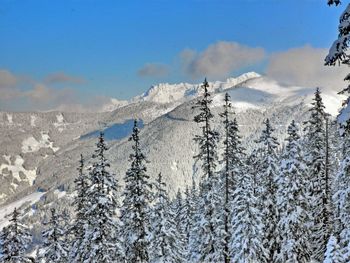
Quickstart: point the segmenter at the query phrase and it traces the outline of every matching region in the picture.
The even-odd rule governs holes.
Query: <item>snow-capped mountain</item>
[[[199,132],[196,124],[192,121],[195,113],[192,107],[197,97],[201,95],[200,84],[179,83],[181,84],[161,84],[153,86],[145,93],[127,102],[117,102],[104,112],[96,113],[48,112],[44,113],[32,112],[0,112],[0,130],[2,135],[0,139],[0,201],[2,208],[0,206],[0,226],[6,222],[5,216],[14,205],[27,207],[28,215],[34,223],[41,216],[40,209],[44,209],[54,200],[56,204],[67,205],[73,190],[72,183],[77,174],[76,170],[80,154],[85,155],[87,160],[93,151],[98,131],[104,130],[109,148],[108,155],[113,170],[120,182],[128,166],[128,157],[131,151],[131,145],[127,139],[131,131],[132,119],[137,118],[142,120],[141,140],[143,149],[149,161],[148,171],[152,178],[162,171],[172,196],[179,188],[182,189],[191,182],[193,175],[197,181],[200,174],[200,166],[194,162],[192,157],[197,151],[192,139],[194,135]],[[230,93],[244,140],[248,150],[258,135],[263,120],[269,117],[276,130],[276,134],[280,140],[284,139],[287,124],[294,118],[300,124],[304,120],[314,92],[314,88],[284,86],[272,80],[251,71],[236,78],[230,78],[222,82],[218,81],[209,83],[213,101],[213,111],[216,115],[215,127],[220,131],[220,119],[218,115],[221,109],[225,92]],[[334,115],[341,104],[342,98],[333,91],[324,91],[323,96],[328,112]]]

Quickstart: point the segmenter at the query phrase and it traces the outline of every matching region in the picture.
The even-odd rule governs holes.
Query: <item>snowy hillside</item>
[[[37,197],[41,197],[38,205],[43,207],[59,197],[63,205],[72,193],[72,183],[77,174],[76,170],[81,153],[89,160],[95,144],[97,135],[100,130],[106,130],[109,149],[108,156],[118,180],[124,176],[128,163],[128,158],[131,151],[131,144],[127,139],[131,131],[131,121],[135,118],[142,119],[144,126],[141,131],[141,141],[142,147],[150,163],[148,171],[153,179],[159,172],[163,174],[172,195],[190,183],[193,174],[198,181],[200,167],[192,160],[196,149],[192,139],[198,128],[193,119],[195,112],[192,108],[196,99],[201,95],[198,88],[200,84],[162,84],[156,85],[143,94],[127,102],[118,105],[117,110],[100,113],[68,113],[64,112],[28,113],[0,112],[0,130],[3,135],[0,139],[0,176],[2,183],[0,187],[0,202],[3,206],[0,210],[3,219],[7,213],[8,208],[27,198],[31,199],[30,205],[37,201]],[[281,85],[254,72],[249,72],[237,78],[230,78],[223,82],[218,81],[210,83],[210,90],[213,94],[213,111],[216,116],[215,127],[220,130],[220,120],[217,116],[222,110],[223,98],[226,91],[231,95],[245,144],[249,149],[255,139],[264,119],[270,118],[272,125],[276,125],[276,132],[280,141],[285,137],[286,126],[294,118],[300,123],[305,119],[314,88],[290,87]],[[334,115],[341,104],[341,97],[332,91],[326,91],[323,95],[327,111]],[[35,210],[30,210],[33,219],[41,215]],[[66,195],[59,195],[57,191],[63,191]],[[41,192],[46,192],[44,199]],[[28,198],[34,195],[34,199]]]

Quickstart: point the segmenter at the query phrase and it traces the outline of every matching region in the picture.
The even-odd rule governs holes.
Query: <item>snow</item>
[[[11,114],[7,114],[7,117],[9,124],[13,124],[13,116]]]
[[[108,112],[113,111],[119,108],[127,105],[128,103],[128,101],[124,100],[120,100],[113,98],[111,98],[109,102],[102,106],[101,112]]]
[[[55,192],[54,193],[57,197],[57,199],[59,199],[65,196],[66,195],[66,191],[61,191],[57,189],[53,191]]]
[[[37,126],[35,124],[35,122],[37,118],[37,117],[33,115],[31,115],[31,119],[30,122],[32,127],[33,127]]]
[[[44,192],[35,192],[18,200],[2,207],[0,207],[0,229],[1,229],[9,224],[9,220],[8,220],[7,216],[13,212],[14,208],[18,208],[22,206],[23,204],[28,203],[31,205],[40,200],[40,198],[46,193]]]
[[[150,101],[163,104],[170,103],[178,102],[182,102],[186,100],[200,96],[200,89],[201,83],[195,84],[184,83],[174,84],[165,83],[161,83],[153,86],[147,91],[140,96],[135,97],[133,100],[134,102],[143,101]],[[261,77],[258,73],[252,72],[248,72],[236,78],[229,78],[225,81],[221,81],[209,82],[210,87],[208,91],[213,92],[222,91],[237,85],[242,84],[248,80]]]
[[[54,148],[53,143],[50,138],[50,137],[47,132],[43,132],[42,130],[41,134],[41,138],[40,141],[36,140],[33,136],[29,137],[22,142],[22,152],[24,153],[35,152],[41,149],[42,148],[50,148],[55,152],[59,150],[59,147],[55,147]]]
[[[178,162],[174,161],[173,160],[171,167],[170,168],[174,171],[178,170]]]
[[[26,170],[23,166],[24,162],[23,158],[19,155],[15,156],[15,160],[13,164],[11,161],[11,156],[7,155],[4,155],[4,157],[7,162],[7,164],[1,164],[0,167],[0,172],[1,172],[5,169],[6,169],[12,172],[12,176],[20,182],[24,180],[29,182],[30,185],[33,185],[33,183],[36,177],[36,168],[32,170]],[[21,171],[26,177],[26,179],[21,179],[20,174]],[[13,183],[12,184],[13,188],[17,188],[17,184]]]
[[[60,113],[56,115],[56,120],[58,121],[52,124],[57,128],[58,128],[58,131],[61,132],[66,128],[66,125],[63,114],[61,113]]]

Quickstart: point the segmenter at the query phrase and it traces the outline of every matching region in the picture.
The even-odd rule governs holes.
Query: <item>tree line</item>
[[[102,131],[99,137],[90,164],[86,165],[85,158],[81,156],[75,183],[74,202],[75,214],[72,218],[52,207],[42,235],[43,239],[34,257],[27,256],[27,248],[31,243],[30,230],[22,223],[17,208],[12,212],[10,224],[1,231],[1,262],[106,262],[175,262],[235,262],[239,263],[268,262],[326,262],[341,263],[350,262],[349,230],[350,214],[349,192],[350,188],[350,146],[346,131],[341,141],[342,155],[337,159],[339,148],[330,135],[329,118],[323,103],[320,90],[316,90],[310,110],[309,119],[303,125],[303,137],[298,124],[293,120],[288,127],[285,144],[280,145],[274,134],[273,124],[267,119],[263,123],[264,127],[254,149],[249,153],[244,149],[239,132],[239,125],[235,117],[229,94],[225,94],[222,112],[217,117],[212,112],[209,85],[206,79],[201,87],[203,95],[193,106],[197,113],[193,120],[198,124],[198,133],[193,137],[199,149],[194,158],[200,161],[202,168],[202,177],[172,199],[168,195],[166,183],[160,173],[153,182],[147,171],[147,159],[141,149],[139,123],[135,120],[131,138],[132,152],[129,158],[129,167],[125,174],[123,190],[110,168],[105,154],[108,149]],[[213,128],[212,122],[215,117],[220,118],[224,132],[220,134]],[[217,153],[220,139],[223,145],[222,154]]]

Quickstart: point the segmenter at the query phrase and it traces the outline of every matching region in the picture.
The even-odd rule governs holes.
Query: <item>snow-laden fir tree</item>
[[[231,212],[232,198],[235,187],[235,177],[237,177],[237,173],[240,173],[239,169],[242,161],[242,149],[240,146],[240,138],[238,134],[238,127],[236,119],[232,119],[233,112],[229,94],[226,92],[224,100],[224,109],[220,116],[222,119],[222,123],[224,127],[224,137],[223,142],[224,146],[224,150],[222,158],[222,162],[224,165],[222,173],[221,182],[222,200],[222,208],[223,206],[222,217],[223,226],[222,230],[223,250],[224,254],[223,257],[225,263],[230,263],[230,256],[229,247],[231,232],[230,234],[231,226]]]
[[[26,254],[31,241],[31,236],[28,227],[20,222],[19,218],[20,214],[16,207],[11,215],[10,224],[2,229],[0,239],[0,245],[1,249],[0,258],[0,262],[9,263],[20,263],[33,262],[32,258],[27,256]]]
[[[151,227],[150,250],[150,262],[155,263],[177,263],[184,262],[181,239],[178,235],[176,227],[176,216],[173,212],[170,206],[170,202],[166,190],[166,185],[163,181],[161,173],[159,175],[156,182],[156,191],[155,202],[151,217]]]
[[[339,20],[338,33],[338,38],[333,43],[325,60],[325,65],[332,66],[343,64],[350,66],[350,56],[348,51],[349,47],[350,39],[350,4],[348,4],[346,8],[341,15]],[[343,132],[350,129],[350,87],[349,83],[348,86],[338,93],[347,96],[347,99],[343,102],[343,106],[338,117],[338,121],[340,125]],[[328,4],[340,4],[341,0],[328,0]],[[344,79],[344,81],[350,82],[350,72]]]
[[[258,159],[258,169],[256,173],[258,177],[259,185],[259,197],[260,197],[263,228],[264,237],[263,238],[263,243],[268,252],[267,262],[274,262],[279,250],[280,236],[278,232],[278,224],[279,218],[277,206],[277,180],[279,173],[279,162],[277,154],[277,149],[279,144],[276,137],[273,136],[274,130],[268,118],[264,123],[265,127],[262,131],[260,138],[256,141],[258,145],[257,151]]]
[[[337,223],[335,226],[334,236],[339,237],[340,254],[345,262],[350,262],[350,137],[349,130],[345,130],[343,137],[343,159],[340,164],[339,171],[336,176],[335,181],[336,191],[333,197],[334,206],[336,215],[335,216]]]
[[[220,236],[220,228],[222,225],[220,222],[221,217],[218,210],[220,202],[218,194],[218,186],[219,181],[216,172],[217,152],[218,134],[211,126],[214,117],[211,111],[210,106],[212,102],[208,91],[209,85],[206,79],[201,86],[204,95],[198,100],[193,108],[198,109],[199,114],[194,117],[194,121],[199,124],[200,124],[201,134],[195,136],[194,140],[199,145],[199,153],[193,157],[202,163],[203,177],[200,184],[199,207],[201,214],[199,214],[201,218],[197,221],[194,227],[198,230],[197,235],[198,240],[199,262],[216,262],[222,260],[223,256],[222,249],[222,244]]]
[[[48,222],[45,222],[45,229],[42,234],[43,240],[43,245],[40,247],[37,258],[37,263],[65,263],[69,261],[68,258],[68,245],[66,241],[66,232],[62,225],[63,218],[57,213],[55,208],[51,208],[51,216]]]
[[[327,244],[326,251],[325,251],[323,263],[343,263],[345,262],[342,257],[340,253],[340,248],[336,237],[332,235],[331,235]]]
[[[199,241],[198,235],[199,235],[201,230],[200,230],[198,222],[202,219],[201,218],[202,211],[199,205],[199,191],[196,185],[194,178],[192,176],[192,185],[190,193],[190,200],[193,211],[192,218],[187,220],[191,220],[190,223],[192,227],[191,228],[189,232],[189,241],[187,249],[186,258],[188,262],[197,262],[200,254],[199,251]]]
[[[186,217],[185,210],[184,201],[182,197],[182,194],[179,189],[175,197],[172,201],[170,207],[170,213],[171,213],[173,218],[174,218],[176,237],[177,235],[177,246],[176,250],[178,250],[178,254],[183,258],[185,257],[185,253],[186,231],[185,227],[186,225]]]
[[[253,175],[248,169],[245,162],[245,155],[238,134],[238,126],[235,120],[233,124],[234,143],[236,150],[234,153],[237,159],[235,160],[234,167],[235,186],[232,195],[231,209],[232,213],[230,217],[231,225],[230,255],[232,262],[239,263],[244,263],[263,262],[267,255],[267,252],[263,243],[263,227],[261,214],[259,210],[259,201],[257,197]]]
[[[325,107],[323,103],[320,90],[317,87],[310,111],[310,116],[305,128],[306,134],[305,133],[306,149],[305,156],[307,167],[308,188],[310,199],[312,221],[311,222],[311,235],[310,237],[312,257],[317,261],[321,261],[324,255],[331,229],[330,223],[331,215],[331,180],[329,172],[329,158],[327,155],[327,143],[328,137],[326,133],[326,121],[327,115],[324,111]]]
[[[149,252],[150,244],[149,240],[150,220],[150,204],[152,200],[152,186],[146,167],[146,160],[145,156],[141,151],[139,135],[140,131],[137,125],[137,120],[135,120],[132,135],[129,140],[132,141],[134,145],[132,146],[133,152],[129,157],[130,165],[124,178],[125,184],[125,188],[123,194],[124,199],[121,209],[121,216],[120,216],[122,225],[121,230],[121,235],[123,239],[123,243],[126,262],[131,262],[140,263],[149,262],[150,257]]]
[[[295,121],[292,121],[288,128],[287,144],[282,156],[280,174],[278,182],[278,207],[280,215],[279,228],[282,237],[281,244],[281,249],[278,258],[278,262],[289,263],[310,263],[310,243],[309,245],[310,236],[308,223],[310,220],[309,209],[310,209],[306,177],[306,169],[300,144],[299,143],[300,138],[298,134],[298,129]]]
[[[193,191],[187,186],[185,191],[184,206],[184,221],[182,222],[183,226],[184,234],[184,244],[183,242],[184,250],[184,257],[187,262],[189,262],[191,258],[191,239],[193,227],[194,226],[196,201],[195,202],[196,195],[195,193],[196,189],[194,184],[194,191]]]
[[[74,198],[74,203],[72,204],[75,208],[76,214],[75,218],[69,230],[69,233],[72,237],[72,242],[70,246],[69,257],[72,262],[83,262],[82,253],[86,244],[84,242],[85,227],[89,226],[88,225],[88,221],[86,220],[86,216],[87,212],[90,207],[87,201],[88,178],[84,171],[84,166],[85,160],[81,154],[80,158],[78,170],[78,177],[74,180],[75,186],[76,195]]]
[[[118,226],[116,218],[116,210],[118,206],[117,199],[118,184],[113,174],[108,171],[110,165],[105,155],[108,149],[105,142],[103,133],[101,132],[96,145],[97,148],[92,156],[92,167],[89,168],[89,175],[88,173],[89,183],[87,189],[86,203],[89,208],[84,215],[88,225],[85,228],[84,238],[82,251],[83,261],[81,262],[92,263],[98,262],[101,263],[107,263],[120,261],[121,252],[119,236],[117,232]]]

